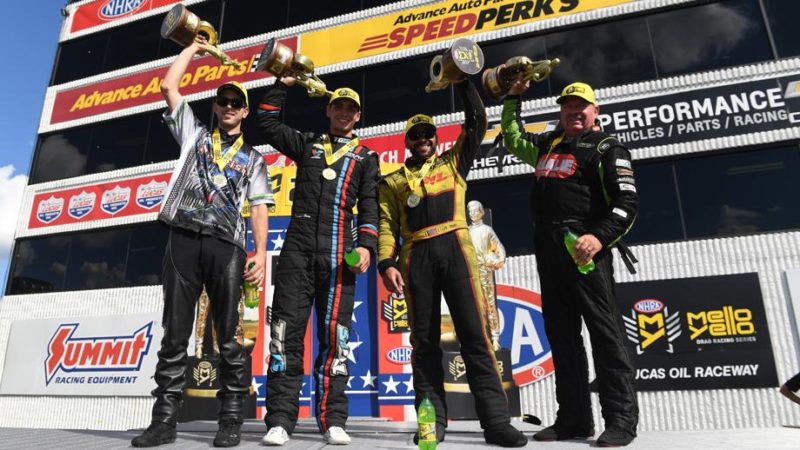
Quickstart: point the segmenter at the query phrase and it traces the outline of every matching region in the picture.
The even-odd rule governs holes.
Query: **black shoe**
[[[240,429],[241,431],[242,419],[226,418],[219,421],[219,427],[213,443],[214,447],[231,447],[239,445],[241,436]]]
[[[436,429],[437,443],[441,443],[445,440],[446,428],[444,424],[436,423]],[[413,441],[414,445],[418,445],[419,441],[419,436],[418,432],[414,434]]]
[[[597,445],[600,447],[617,447],[626,446],[634,440],[635,435],[628,431],[618,428],[612,427],[604,430],[597,440]]]
[[[498,445],[502,447],[522,447],[527,445],[528,440],[523,433],[509,424],[505,424],[497,427],[484,430],[485,443]]]
[[[562,426],[557,423],[549,427],[543,429],[533,435],[533,439],[539,441],[555,441],[579,439],[582,440],[588,439],[594,435],[593,427],[570,427]]]
[[[153,447],[174,442],[176,439],[176,429],[174,425],[163,422],[154,421],[143,433],[136,437],[131,442],[132,447]]]

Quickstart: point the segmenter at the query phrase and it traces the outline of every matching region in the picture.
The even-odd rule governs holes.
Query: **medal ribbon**
[[[422,183],[422,181],[432,168],[436,158],[434,154],[424,163],[416,173],[404,165],[403,167],[403,171],[412,192],[421,196],[422,192],[418,192],[418,188]]]
[[[221,138],[219,128],[215,128],[212,134],[212,147],[215,161],[220,171],[224,173],[224,169],[243,145],[243,133],[238,138],[225,154],[221,156]]]
[[[354,138],[334,152],[333,152],[330,138],[328,134],[323,135],[323,144],[325,160],[328,167],[332,166],[339,159],[346,153],[351,151],[359,145],[359,138]]]

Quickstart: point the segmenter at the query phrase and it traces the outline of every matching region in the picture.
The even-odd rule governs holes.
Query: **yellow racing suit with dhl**
[[[386,176],[378,186],[380,208],[378,266],[382,274],[390,267],[398,267],[405,283],[404,294],[408,303],[411,331],[413,379],[416,407],[427,394],[437,410],[437,423],[447,426],[442,350],[440,350],[441,294],[445,297],[461,347],[461,354],[465,363],[470,389],[474,396],[481,425],[485,429],[494,429],[509,424],[508,406],[482,310],[484,304],[475,253],[468,229],[465,210],[466,178],[487,128],[486,114],[478,92],[470,81],[455,84],[455,89],[465,107],[465,123],[455,145],[440,156],[435,155],[426,160],[411,156],[400,170]]]

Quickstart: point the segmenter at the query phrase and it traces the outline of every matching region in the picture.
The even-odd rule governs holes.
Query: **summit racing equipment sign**
[[[148,314],[39,320],[15,321],[11,328],[0,393],[15,395],[87,395],[110,396],[146,396],[155,386],[151,377],[156,366],[158,345],[161,339],[162,331],[159,313]]]
[[[626,283],[617,284],[617,300],[625,330],[627,343],[634,358],[638,390],[721,389],[768,387],[778,386],[776,370],[757,273]]]
[[[305,34],[301,37],[303,54],[308,55],[318,66],[322,66],[459,37],[465,37],[476,33],[499,29],[629,2],[630,0],[452,0],[433,3],[426,6],[398,11],[385,15]]]

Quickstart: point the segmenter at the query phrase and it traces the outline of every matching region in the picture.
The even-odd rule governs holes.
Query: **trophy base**
[[[217,420],[220,404],[216,396],[220,387],[218,379],[219,375],[219,358],[215,356],[207,356],[199,358],[193,356],[188,359],[186,374],[187,381],[183,393],[183,403],[179,411],[179,423],[200,420]],[[243,418],[249,419],[256,418],[256,393],[251,393],[243,399]],[[246,373],[246,379],[251,380],[251,359],[248,354],[245,361]]]
[[[463,367],[463,360],[460,364],[461,356],[459,352],[445,351],[443,361],[445,376],[445,390],[448,413],[448,418],[456,420],[477,420],[478,416],[475,407],[475,400],[467,382],[465,372],[458,369]],[[494,353],[501,369],[503,388],[508,400],[509,416],[518,418],[521,414],[519,388],[514,382],[511,369],[511,354],[509,349],[501,348]]]

